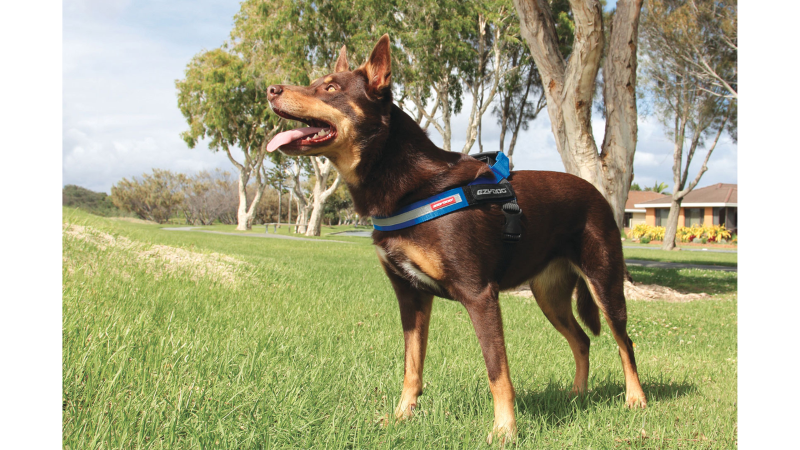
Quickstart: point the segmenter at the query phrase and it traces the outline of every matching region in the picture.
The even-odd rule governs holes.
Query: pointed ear
[[[346,50],[346,46],[342,45],[344,46],[340,49],[339,56],[336,63],[334,71],[336,73],[347,71],[349,71],[349,65],[347,59]]]
[[[371,90],[381,96],[385,90],[391,86],[391,66],[390,39],[388,34],[384,34],[375,46],[368,60],[363,66],[369,81],[369,86]]]

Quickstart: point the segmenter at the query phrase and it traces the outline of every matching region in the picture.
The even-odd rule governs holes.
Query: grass
[[[627,248],[623,250],[626,258],[634,259],[706,265],[737,266],[738,257],[737,253],[693,252],[668,252],[643,246],[643,248]],[[357,227],[350,225],[332,226],[322,225],[321,236],[317,237],[310,237],[311,239],[334,240],[358,243],[368,243],[370,239],[364,237],[339,235],[335,233],[354,230],[371,232],[371,227],[361,226]],[[214,225],[194,228],[208,231],[261,235],[265,234],[263,225],[255,225],[252,230],[244,231],[237,231],[235,225],[216,224]],[[275,234],[287,236],[306,237],[302,235],[291,233],[288,226],[284,225],[276,231],[270,226],[268,234]],[[176,225],[164,225],[161,227],[173,227]]]
[[[402,384],[402,335],[396,301],[367,238],[351,244],[262,239],[203,233],[161,231],[159,226],[108,220],[64,208],[64,222],[83,227],[68,226],[63,241],[63,448],[436,448],[481,448],[492,423],[492,403],[482,356],[467,315],[458,303],[442,300],[435,301],[425,375],[426,388],[417,417],[403,424],[386,419],[396,405]],[[531,299],[503,295],[501,299],[512,378],[517,391],[518,448],[733,448],[737,439],[737,395],[736,274],[702,271],[672,271],[632,268],[634,278],[678,288],[714,290],[713,300],[688,303],[629,302],[629,329],[635,344],[642,383],[649,402],[649,409],[632,411],[624,407],[623,378],[615,344],[606,330],[592,341],[589,395],[574,398],[568,395],[575,367],[567,343],[551,326]]]
[[[737,266],[738,262],[738,253],[732,253],[705,252],[683,251],[666,251],[654,249],[622,248],[626,259],[634,259],[704,265],[731,266]]]
[[[265,233],[265,225],[254,225],[251,230],[244,231],[236,230],[236,225],[214,224],[216,225],[192,227],[199,230],[230,233],[250,235],[265,235],[263,234],[289,236],[314,239],[327,240],[334,240],[364,243],[366,238],[357,236],[335,235],[345,231],[372,231],[371,227],[347,225],[331,226],[323,225],[321,228],[321,236],[312,236],[308,237],[302,234],[298,234],[291,232],[289,226],[283,225],[275,231],[271,225],[269,228],[269,233]],[[174,225],[162,225],[161,228],[172,228],[177,227]],[[365,241],[371,241],[367,237]],[[186,227],[185,224],[180,227]],[[294,226],[290,227],[293,230]]]

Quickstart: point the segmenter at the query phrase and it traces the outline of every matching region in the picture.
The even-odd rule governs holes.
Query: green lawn
[[[63,269],[63,438],[64,448],[354,448],[482,448],[492,423],[492,402],[480,349],[463,306],[446,300],[435,301],[425,375],[426,388],[417,417],[403,424],[384,419],[393,411],[402,386],[403,346],[396,301],[368,239],[354,240],[349,244],[264,239],[191,232],[162,231],[159,227],[98,218],[76,210],[64,208]],[[737,440],[737,393],[736,274],[702,271],[666,271],[632,268],[636,281],[657,282],[687,291],[700,289],[715,295],[711,300],[683,303],[629,301],[629,329],[636,346],[641,379],[650,407],[632,412],[624,407],[623,378],[615,343],[606,330],[592,341],[590,394],[575,399],[568,395],[575,367],[567,343],[549,324],[531,298],[501,296],[512,379],[517,391],[518,448],[734,448]]]
[[[335,234],[346,231],[364,231],[371,232],[373,227],[347,225],[333,226],[323,225],[321,229],[321,236],[315,236],[307,237],[312,239],[335,240],[364,243],[372,241],[368,238],[355,236],[337,235]],[[236,225],[214,224],[216,225],[191,227],[196,230],[200,230],[241,234],[246,234],[261,235],[265,234],[265,225],[254,225],[251,230],[243,231],[236,230]],[[290,232],[290,228],[288,225],[283,225],[276,230],[271,225],[269,228],[269,235],[277,234],[280,235],[306,238],[307,236]],[[162,225],[159,227],[166,228],[187,227],[187,225],[171,225]],[[295,230],[292,225],[291,230]]]
[[[658,261],[706,265],[733,266],[737,266],[738,262],[738,253],[732,253],[709,252],[693,251],[667,251],[656,249],[640,249],[622,248],[626,259],[634,259]]]

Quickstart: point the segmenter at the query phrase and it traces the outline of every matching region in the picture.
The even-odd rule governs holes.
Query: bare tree
[[[736,95],[731,94],[730,85],[713,80],[709,81],[709,76],[697,68],[708,66],[713,72],[735,78],[735,64],[731,67],[731,61],[720,58],[711,60],[706,57],[715,51],[704,46],[716,46],[713,40],[704,38],[703,19],[704,10],[713,10],[716,6],[704,4],[712,2],[685,2],[674,0],[653,0],[648,5],[642,24],[645,57],[643,65],[647,89],[652,96],[659,119],[670,128],[668,132],[674,143],[673,158],[673,189],[662,249],[669,250],[674,249],[682,199],[696,187],[702,176],[708,169],[707,164],[723,132],[736,114]],[[702,148],[707,148],[707,152],[695,177],[689,181],[689,169],[697,151]]]

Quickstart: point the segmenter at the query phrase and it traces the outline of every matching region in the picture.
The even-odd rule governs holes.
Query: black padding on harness
[[[491,202],[498,203],[502,202],[502,209],[505,217],[505,221],[502,231],[502,241],[509,243],[513,243],[517,242],[521,239],[522,227],[521,221],[522,211],[516,200],[516,195],[510,183],[507,179],[503,179],[498,184],[470,185],[463,187],[464,193],[467,200],[470,205],[474,204]],[[482,153],[469,155],[491,166],[495,164],[497,156],[500,152],[486,152]]]
[[[510,184],[501,184],[481,184],[464,186],[463,188],[466,199],[470,205],[488,202],[498,202],[498,200],[509,199],[515,199],[515,194]]]

